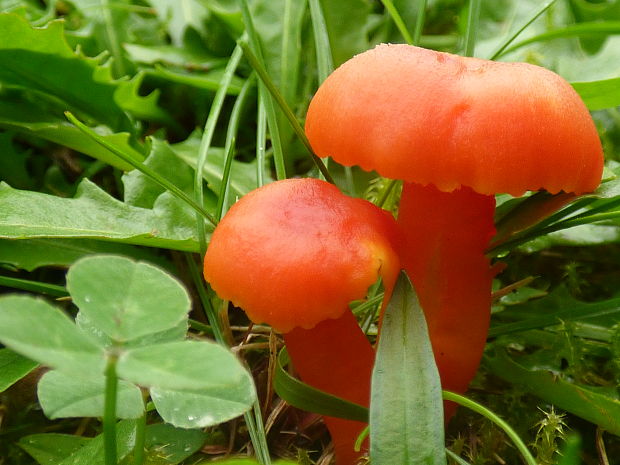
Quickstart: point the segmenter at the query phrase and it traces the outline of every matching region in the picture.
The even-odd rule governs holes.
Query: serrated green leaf
[[[182,216],[172,208],[176,204],[169,196],[161,198],[152,210],[129,206],[115,199],[85,178],[79,185],[75,198],[67,199],[45,194],[13,189],[4,183],[0,183],[0,238],[9,239],[25,239],[49,237],[106,239],[120,242],[189,251],[198,251],[198,246],[194,223],[189,221],[188,215]]]
[[[182,285],[170,275],[152,265],[142,262],[136,262],[125,257],[104,255],[85,257],[76,262],[67,273],[67,288],[80,311],[92,324],[112,339],[118,342],[128,341],[151,334],[158,333],[177,326],[186,319],[190,308],[190,299]]]
[[[200,32],[204,30],[204,20],[206,19],[208,12],[205,6],[199,0],[147,0],[155,9],[160,20],[168,25],[168,31],[175,45],[182,45],[184,35],[187,28],[191,27]]]
[[[394,289],[392,297],[385,311],[372,379],[371,401],[369,418],[370,430],[370,455],[372,463],[376,465],[411,464],[446,464],[444,445],[444,424],[441,385],[430,342],[424,315],[412,286],[405,273],[401,272]]]
[[[49,433],[43,434],[35,434],[23,437],[19,440],[18,445],[34,458],[40,465],[56,465],[69,456],[78,451],[90,442],[91,438],[66,434]]]
[[[210,91],[218,91],[223,73],[222,69],[216,69],[206,72],[189,72],[178,70],[172,70],[156,65],[154,70],[147,70],[144,74],[172,82]],[[227,95],[238,95],[243,84],[240,78],[233,76],[231,83],[227,90]]]
[[[38,363],[20,355],[6,348],[2,348],[0,351],[0,393],[4,391],[16,382],[20,380],[38,366]]]
[[[98,69],[99,64],[97,60],[83,57],[73,53],[64,39],[62,25],[47,26],[51,31],[32,28],[26,20],[14,14],[0,14],[0,61],[4,64],[0,69],[0,81],[6,85],[24,88],[43,93],[64,102],[62,110],[75,109],[116,130],[131,128],[129,120],[123,111],[114,101],[114,95],[117,85],[112,81],[109,71]],[[54,72],[47,72],[53,68]]]
[[[248,374],[233,354],[219,345],[212,342],[202,341],[183,341],[155,345],[148,347],[128,349],[120,355],[117,366],[117,372],[120,377],[146,387],[155,387],[174,390],[183,390],[220,389],[249,382]]]
[[[145,75],[143,71],[134,76],[131,80],[125,81],[119,81],[116,89],[114,93],[114,99],[118,106],[136,117],[143,120],[158,122],[170,125],[176,124],[170,115],[157,104],[160,93],[158,89],[145,96],[139,95],[139,90]]]
[[[74,417],[102,417],[104,413],[105,387],[106,380],[104,376],[83,377],[72,375],[68,375],[57,370],[52,370],[43,375],[39,382],[37,390],[39,402],[46,416],[51,419]],[[133,419],[138,418],[144,414],[144,404],[140,389],[133,384],[120,380],[118,385],[116,411],[117,419]]]
[[[208,54],[202,49],[195,49],[188,46],[182,47],[178,47],[167,45],[154,45],[150,46],[135,44],[124,44],[123,46],[130,55],[133,60],[138,63],[151,64],[159,63],[164,64],[182,67],[190,66],[197,69],[208,70],[225,66],[226,60],[221,58],[217,58]]]
[[[0,342],[18,353],[51,367],[74,373],[103,373],[105,362],[103,351],[93,341],[78,330],[72,320],[67,317],[62,311],[43,300],[27,296],[7,296],[0,298]]]

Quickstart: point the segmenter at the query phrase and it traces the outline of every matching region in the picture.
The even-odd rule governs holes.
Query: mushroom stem
[[[374,359],[374,350],[359,326],[351,311],[346,311],[341,317],[324,321],[311,329],[296,328],[284,335],[286,346],[293,365],[302,380],[312,386],[337,396],[364,406],[368,406],[370,397],[370,380]],[[354,465],[364,452],[354,452],[354,443],[366,425],[360,422],[325,416],[324,420],[332,438],[337,465]]]
[[[426,317],[436,361],[441,378],[443,389],[461,393],[466,391],[477,370],[484,349],[490,320],[491,286],[494,275],[485,251],[495,232],[493,219],[495,203],[494,197],[477,193],[465,186],[452,192],[442,192],[432,185],[424,186],[413,183],[405,183],[400,204],[398,222],[402,227],[404,238],[404,248],[401,258],[402,264],[413,283]],[[445,419],[449,419],[457,408],[454,403],[445,403]]]

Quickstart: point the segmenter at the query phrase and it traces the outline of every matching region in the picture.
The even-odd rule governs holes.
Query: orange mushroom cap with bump
[[[369,287],[381,276],[387,288],[391,288],[398,272],[399,260],[394,250],[397,239],[397,229],[393,218],[386,212],[366,201],[345,196],[335,186],[316,179],[292,179],[271,183],[249,193],[233,206],[215,229],[204,262],[204,275],[218,295],[244,309],[251,320],[257,323],[265,322],[284,334],[297,327],[309,329],[326,319],[338,319],[348,308],[349,301],[364,298]]]
[[[305,129],[313,148],[320,157],[330,156],[343,165],[358,165],[367,170],[375,170],[383,176],[426,185],[431,183],[447,193],[463,185],[485,195],[503,192],[518,196],[529,190],[544,189],[554,194],[560,191],[580,193],[594,190],[600,181],[603,167],[603,153],[596,129],[587,109],[576,92],[563,78],[544,68],[524,63],[505,63],[458,56],[406,45],[388,45],[384,44],[350,59],[329,76],[316,93],[309,107]]]

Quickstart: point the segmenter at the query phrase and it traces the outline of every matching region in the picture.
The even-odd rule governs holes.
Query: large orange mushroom
[[[303,381],[315,387],[356,403],[367,406],[370,399],[370,379],[375,353],[348,306],[351,301],[364,298],[370,286],[381,276],[388,296],[400,267],[397,254],[398,228],[392,216],[366,201],[345,196],[335,186],[316,179],[292,179],[271,183],[249,193],[233,206],[215,229],[204,260],[204,276],[219,296],[244,309],[251,320],[257,323],[266,322],[282,334],[293,365]],[[353,450],[355,440],[365,426],[361,423],[337,418],[324,417],[334,443],[336,460],[339,465],[353,465],[362,453]]]
[[[558,75],[541,67],[523,63],[500,63],[442,53],[406,45],[381,45],[349,60],[328,77],[316,93],[309,107],[305,129],[312,146],[320,157],[330,156],[339,163],[376,171],[384,177],[405,180],[397,219],[403,230],[405,243],[401,259],[417,291],[428,322],[430,336],[444,389],[464,392],[476,372],[485,343],[490,317],[492,270],[484,251],[495,232],[493,220],[496,192],[519,196],[530,190],[545,189],[553,194],[562,191],[577,194],[594,190],[600,182],[603,164],[602,147],[589,112],[572,87]]]

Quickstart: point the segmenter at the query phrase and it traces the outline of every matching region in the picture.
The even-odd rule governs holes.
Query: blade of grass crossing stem
[[[256,72],[260,79],[271,95],[273,99],[267,99],[268,102],[275,100],[278,104],[293,128],[295,132],[307,149],[318,169],[328,182],[335,184],[334,180],[319,157],[314,153],[302,127],[267,73],[263,65],[254,54],[246,41],[241,40],[237,42],[242,48],[247,60]],[[269,108],[267,108],[267,116],[269,122]]]
[[[443,407],[440,378],[434,358],[423,312],[409,279],[405,273],[401,272],[395,286],[392,297],[385,311],[371,383],[371,398],[369,418],[370,430],[370,458],[373,465],[413,464],[442,465],[447,464],[445,452]]]
[[[197,203],[203,204],[203,171],[211,143],[228,88],[243,55],[242,50],[236,46],[228,62],[211,106],[205,125],[199,149],[194,181],[194,195]],[[198,234],[201,256],[206,252],[206,233],[204,223],[197,217],[197,222]]]
[[[264,176],[266,153],[266,143],[267,125],[265,109],[262,96],[259,91],[258,95],[257,124],[256,158],[257,160],[257,186],[260,187],[264,185]]]
[[[146,165],[125,154],[115,146],[111,144],[102,138],[96,133],[78,120],[71,112],[64,112],[67,119],[77,127],[82,132],[93,139],[96,142],[113,153],[121,159],[140,171],[156,183],[187,204],[208,221],[216,226],[217,221],[210,213],[205,210],[203,206],[195,201],[176,186]]]
[[[467,27],[465,35],[464,54],[470,57],[474,56],[476,36],[479,21],[481,0],[470,0],[467,21]]]
[[[471,465],[470,463],[460,457],[450,450],[446,448],[446,453],[448,457],[449,457],[455,462],[459,465]]]
[[[256,63],[260,63],[259,67],[261,67],[265,76],[261,76],[261,83],[259,83],[259,93],[262,97],[261,100],[264,106],[268,125],[271,137],[276,175],[277,180],[286,179],[286,171],[282,146],[274,103],[270,95],[267,94],[266,84],[266,80],[272,83],[263,66],[264,62],[260,40],[255,29],[247,0],[242,0],[241,2],[243,21],[246,28],[246,34],[251,44],[252,52],[247,41],[242,37],[238,43],[247,59],[249,54],[253,56]],[[260,75],[256,69],[255,64],[250,63],[255,70]]]
[[[106,379],[104,399],[103,431],[104,437],[104,456],[106,465],[117,465],[117,452],[116,429],[116,412],[117,396],[118,380],[116,372],[117,354],[109,354],[105,374]]]
[[[443,398],[446,400],[452,401],[473,411],[480,414],[500,427],[513,442],[521,454],[528,465],[537,465],[536,461],[525,444],[510,425],[494,413],[483,406],[461,395],[447,391],[443,391]]]
[[[414,39],[408,30],[402,18],[398,12],[392,0],[381,0],[385,8],[388,12],[404,39],[410,45],[414,44]]]
[[[512,35],[497,49],[489,59],[490,60],[496,60],[513,41],[533,22],[539,17],[558,0],[550,0],[542,5],[529,20]]]
[[[413,40],[411,44],[416,46],[419,45],[422,35],[425,18],[426,9],[427,1],[425,0],[418,0],[418,7],[414,32],[413,36]]]
[[[235,148],[235,142],[239,126],[240,117],[245,104],[250,94],[250,90],[256,81],[254,73],[244,84],[233,106],[228,126],[225,144],[225,159],[224,166],[218,199],[216,210],[216,217],[219,221],[223,216],[229,190],[232,162],[234,158]]]

